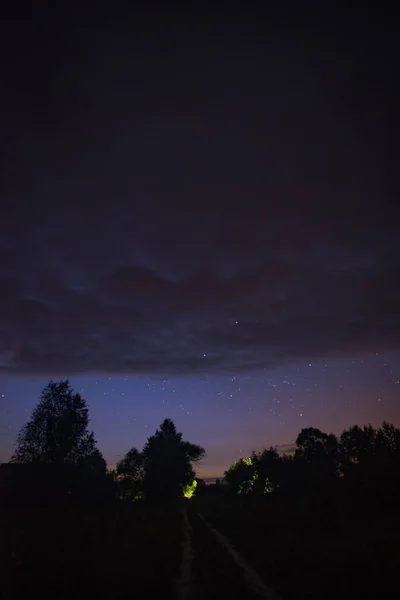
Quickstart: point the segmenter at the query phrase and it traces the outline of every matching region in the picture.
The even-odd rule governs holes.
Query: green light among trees
[[[195,478],[191,483],[186,484],[183,489],[183,496],[186,498],[190,499],[194,494],[197,486],[197,482]]]

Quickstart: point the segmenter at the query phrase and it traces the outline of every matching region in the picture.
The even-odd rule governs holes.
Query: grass
[[[394,511],[382,511],[372,507],[362,511],[355,501],[354,510],[344,514],[334,502],[329,509],[325,504],[320,511],[310,504],[277,497],[268,502],[255,502],[223,493],[202,495],[187,502],[191,519],[194,553],[191,598],[249,598],[248,590],[241,573],[236,569],[227,553],[196,515],[198,511],[227,537],[267,584],[286,600],[329,600],[347,596],[353,600],[383,597],[396,588],[399,570],[400,516]],[[13,508],[0,510],[0,562],[2,569],[0,600],[10,600],[35,596],[54,599],[103,598],[121,600],[132,597],[169,599],[176,597],[175,585],[181,563],[182,517],[180,506],[154,506],[139,502],[116,501],[100,506],[96,504],[81,506]]]
[[[42,598],[62,599],[95,597],[120,599],[135,597],[153,597],[172,598],[174,594],[174,581],[178,573],[180,561],[181,527],[181,516],[178,509],[152,507],[137,503],[121,502],[105,507],[65,507],[61,510],[26,509],[15,511],[9,510],[1,514],[1,558],[4,569],[0,597],[9,600],[30,596],[34,591]]]
[[[325,519],[310,507],[304,506],[295,510],[293,502],[270,505],[266,503],[249,503],[228,496],[198,499],[196,509],[229,538],[236,548],[249,562],[262,578],[268,584],[285,599],[333,600],[342,597],[366,599],[380,597],[384,594],[390,595],[390,591],[396,589],[400,562],[398,548],[400,540],[400,519],[391,514],[387,515],[371,510],[358,519],[352,518],[341,521],[337,514],[331,513],[331,521]]]

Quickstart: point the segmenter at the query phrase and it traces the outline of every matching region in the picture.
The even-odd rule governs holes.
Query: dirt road
[[[235,550],[226,538],[199,515],[194,513],[188,519],[184,519],[186,531],[182,559],[182,578],[178,587],[178,594],[179,600],[209,600],[225,598],[232,600],[258,600],[262,597],[266,600],[278,600],[277,595],[262,582],[258,576]]]

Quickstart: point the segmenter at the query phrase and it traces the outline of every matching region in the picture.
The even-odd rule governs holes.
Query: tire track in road
[[[237,567],[242,572],[250,590],[259,598],[263,598],[266,600],[280,600],[276,593],[269,587],[265,585],[259,576],[241,556],[235,549],[226,537],[205,520],[202,515],[198,514],[198,516],[204,524],[213,534],[218,541],[225,549],[230,556]]]
[[[259,577],[244,560],[223,535],[206,521],[199,513],[191,516],[192,528],[192,578],[188,593],[189,600],[220,600],[227,597],[231,600],[259,600],[263,598],[267,600],[279,600],[276,594],[262,582]]]
[[[192,527],[187,514],[186,505],[183,508],[183,532],[182,553],[182,557],[180,575],[177,585],[177,595],[180,600],[187,600],[189,597],[189,592],[191,583],[192,567],[193,556],[192,547]]]

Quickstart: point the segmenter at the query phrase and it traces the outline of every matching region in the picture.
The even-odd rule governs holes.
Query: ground
[[[232,600],[253,600],[257,598],[306,599],[374,598],[395,587],[400,566],[398,549],[399,525],[393,518],[383,515],[367,528],[359,524],[343,532],[315,528],[287,517],[285,522],[283,512],[257,507],[250,510],[228,500],[212,502],[200,498],[183,501],[179,506],[161,507],[135,503],[121,502],[101,507],[65,507],[61,509],[0,510],[1,560],[2,573],[0,591],[1,600],[25,598],[33,593],[41,598],[74,599],[94,597],[121,600],[128,598],[195,600],[228,598]],[[232,557],[231,550],[232,545],[240,557]]]
[[[272,587],[276,594],[286,600],[337,600],[338,596],[366,600],[392,594],[398,587],[398,574],[400,570],[400,554],[398,550],[400,538],[400,514],[396,511],[372,509],[349,515],[341,521],[336,514],[324,509],[322,519],[310,509],[295,511],[283,506],[232,501],[228,497],[211,502],[207,499],[197,501],[196,510],[201,513],[220,531],[227,536],[243,557],[268,585]]]

